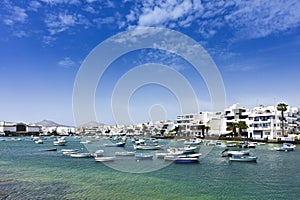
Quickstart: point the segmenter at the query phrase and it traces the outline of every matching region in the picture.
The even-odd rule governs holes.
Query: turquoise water
[[[207,156],[201,159],[199,164],[177,164],[173,163],[159,170],[146,173],[128,173],[115,170],[102,163],[95,162],[93,158],[85,158],[79,159],[62,156],[59,152],[43,152],[39,149],[54,148],[51,140],[46,140],[44,144],[39,145],[28,139],[21,141],[0,141],[0,199],[7,199],[300,199],[300,146],[293,152],[279,152],[271,150],[275,145],[270,144],[257,146],[256,149],[251,149],[251,154],[259,157],[257,163],[248,163],[230,162],[227,158],[221,157],[220,153],[224,150],[224,147],[214,146]],[[86,148],[77,140],[68,138],[68,146],[59,148]],[[150,162],[162,162],[157,160],[145,161],[145,166]]]

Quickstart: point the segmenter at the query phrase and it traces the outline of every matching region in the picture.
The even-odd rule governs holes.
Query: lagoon
[[[258,145],[255,149],[251,149],[251,153],[259,158],[256,163],[246,163],[232,162],[220,155],[225,147],[214,146],[205,157],[201,158],[199,164],[177,164],[173,163],[155,171],[144,173],[131,173],[115,170],[104,164],[96,162],[93,158],[85,158],[79,159],[63,156],[59,152],[44,152],[39,150],[53,147],[53,140],[49,139],[45,140],[43,145],[36,144],[28,138],[22,138],[22,141],[11,141],[9,137],[4,141],[0,141],[0,199],[7,199],[132,199],[257,199],[300,199],[300,148],[299,144],[294,152],[279,152],[271,149],[277,144]],[[79,144],[80,140],[68,137],[68,146],[59,148],[85,148],[84,144]],[[146,162],[159,162],[155,160]]]

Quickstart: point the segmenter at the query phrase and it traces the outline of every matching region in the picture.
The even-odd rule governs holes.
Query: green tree
[[[236,122],[229,122],[227,125],[227,129],[228,131],[232,131],[234,136],[237,137],[238,133],[237,134],[237,129],[238,127]]]
[[[236,127],[237,127],[239,131],[238,130],[239,136],[242,136],[242,131],[243,129],[247,129],[248,127],[248,126],[245,121],[240,121],[236,123]]]
[[[285,120],[284,116],[284,112],[288,110],[287,109],[288,105],[284,103],[279,103],[277,106],[277,110],[281,112],[281,124],[282,136],[285,136],[284,131],[284,120]]]

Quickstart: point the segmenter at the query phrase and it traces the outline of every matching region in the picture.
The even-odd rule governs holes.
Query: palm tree
[[[205,138],[205,127],[207,126],[203,125],[198,125],[198,130],[201,130],[201,137],[200,135],[201,138]]]
[[[240,131],[238,132],[240,137],[242,134],[242,130],[245,129],[249,128],[248,127],[248,126],[245,121],[238,121],[240,122],[236,123],[236,125],[239,130]]]
[[[285,120],[284,116],[284,112],[287,111],[287,107],[288,105],[284,103],[279,103],[277,106],[277,110],[280,111],[281,111],[281,122],[282,136],[286,136],[284,134],[284,120]]]
[[[229,122],[227,125],[227,129],[228,131],[232,131],[235,137],[236,135],[237,137],[237,130],[236,132],[237,124],[236,122]]]

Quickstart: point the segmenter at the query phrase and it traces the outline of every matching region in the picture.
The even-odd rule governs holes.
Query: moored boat
[[[57,148],[50,148],[48,149],[42,149],[39,151],[57,151]]]
[[[174,162],[180,164],[186,164],[197,163],[199,162],[198,158],[190,157],[177,157]]]
[[[228,159],[231,161],[244,162],[256,162],[257,158],[256,156],[240,155],[234,155]]]
[[[91,157],[91,154],[89,153],[72,153],[68,156],[75,158],[86,158]]]
[[[63,155],[68,155],[76,153],[80,150],[78,149],[62,149],[61,151]]]
[[[59,139],[55,141],[53,141],[53,145],[56,146],[65,146],[67,142],[67,141],[63,139]]]
[[[104,157],[95,157],[95,161],[98,162],[108,162],[116,160],[115,159],[115,157],[110,157],[106,156]]]
[[[190,140],[184,141],[184,144],[187,145],[198,145],[202,142],[200,140],[192,139]]]
[[[153,155],[149,154],[136,154],[135,157],[136,160],[152,160],[153,159]]]
[[[34,142],[37,144],[43,144],[44,143],[42,139],[39,139]]]
[[[245,155],[249,155],[250,153],[250,151],[248,150],[241,150],[243,151],[237,150],[232,150],[226,149],[222,152],[222,156],[228,156],[230,157],[236,155],[242,155],[240,156]]]
[[[281,147],[274,147],[274,150],[279,151],[294,151],[296,147],[296,145],[289,143],[283,143],[283,146]]]
[[[135,154],[135,152],[133,151],[127,151],[121,152],[123,151],[119,152],[115,152],[115,156],[134,156]]]
[[[104,150],[97,150],[93,153],[91,153],[91,156],[95,157],[99,157],[103,156]]]
[[[118,142],[116,143],[112,143],[104,144],[105,147],[124,147],[126,143],[127,142]]]
[[[134,145],[134,149],[137,150],[157,150],[161,149],[161,146],[157,145]]]

